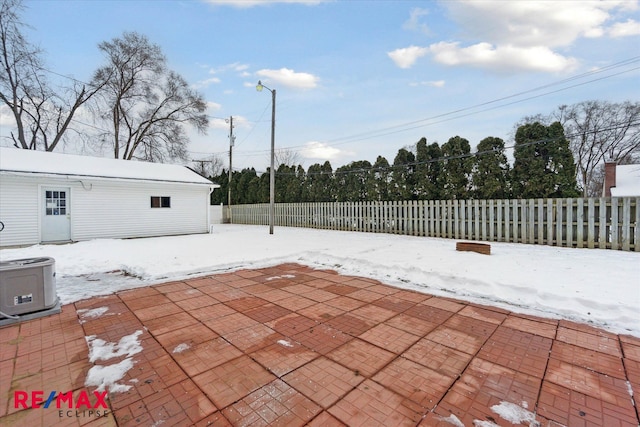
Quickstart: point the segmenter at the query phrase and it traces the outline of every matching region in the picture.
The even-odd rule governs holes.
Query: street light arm
[[[260,92],[264,89],[266,89],[273,93],[275,91],[262,84],[262,83],[259,79],[257,86],[256,84],[256,89],[259,93]]]
[[[260,91],[265,88],[271,92],[272,96],[272,112],[271,135],[271,144],[270,167],[270,198],[269,221],[269,233],[273,234],[275,211],[275,177],[274,160],[275,156],[274,152],[275,142],[275,120],[276,98],[276,89],[271,89],[263,85],[261,81],[259,80],[255,90]]]

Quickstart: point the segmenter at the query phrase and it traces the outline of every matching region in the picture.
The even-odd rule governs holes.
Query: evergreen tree
[[[509,196],[508,180],[509,172],[509,166],[507,158],[505,154],[505,145],[503,139],[492,137],[487,137],[480,142],[477,147],[477,154],[474,158],[474,163],[472,179],[474,197],[481,199],[503,199]]]
[[[267,168],[266,172],[261,174],[259,178],[257,193],[258,199],[258,203],[270,203],[270,168]],[[278,181],[276,178],[276,184]]]
[[[257,188],[255,180],[258,176],[254,168],[248,168],[243,170],[239,173],[234,173],[233,179],[236,184],[235,186],[235,190],[232,190],[232,204],[249,204],[256,203],[258,199],[257,194]]]
[[[228,183],[228,172],[223,169],[220,173],[221,174],[211,177],[211,181],[221,186],[212,192],[210,198],[210,203],[213,205],[218,205],[222,203],[227,205]]]
[[[290,198],[288,195],[288,191],[292,191],[295,185],[296,178],[295,173],[296,169],[295,166],[289,166],[283,163],[276,169],[275,190],[275,203],[283,203],[290,202]]]
[[[369,193],[373,190],[372,165],[367,160],[353,162],[336,170],[337,194],[337,201],[342,202],[350,202],[365,201],[369,200]]]
[[[442,156],[442,152],[437,142],[427,145],[427,138],[423,138],[416,144],[416,158],[417,162],[416,171],[416,192],[418,199],[422,200],[427,199],[435,200],[441,198],[441,190],[439,184],[439,179],[442,167],[440,160]]]
[[[469,189],[470,185],[470,178],[472,170],[473,161],[470,157],[470,146],[469,141],[463,138],[457,136],[452,138],[442,146],[442,155],[444,158],[442,166],[441,183],[442,197],[445,199],[466,199],[470,197]]]
[[[296,166],[298,167],[291,166],[290,169],[293,175],[289,177],[287,181],[287,185],[285,190],[284,201],[288,203],[299,203],[303,201],[303,190],[305,186],[305,178],[306,174],[304,170],[301,165]]]
[[[373,166],[373,189],[371,194],[369,200],[382,201],[390,200],[390,190],[392,177],[391,168],[386,158],[382,156],[378,156]]]
[[[333,186],[334,179],[332,166],[328,160],[323,165],[315,164],[310,166],[307,173],[306,186],[307,201],[314,202],[327,202],[335,200]]]
[[[565,137],[562,125],[558,121],[547,126],[537,122],[520,126],[516,132],[514,154],[515,159],[512,174],[513,197],[524,198],[574,197],[579,195],[575,175],[575,163],[569,147],[569,142]]]
[[[391,183],[392,182],[390,194],[392,200],[411,200],[415,199],[415,157],[413,153],[404,148],[401,148],[394,159]]]

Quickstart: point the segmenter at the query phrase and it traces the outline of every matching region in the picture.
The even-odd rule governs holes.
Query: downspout
[[[211,211],[210,207],[211,199],[211,195],[213,192],[215,188],[214,186],[210,186],[209,188],[209,192],[206,205],[207,211],[207,224],[210,235],[213,231],[213,227],[211,223]]]

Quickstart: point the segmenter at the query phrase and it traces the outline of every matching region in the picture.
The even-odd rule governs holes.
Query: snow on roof
[[[615,187],[611,187],[611,193],[612,197],[635,197],[640,196],[640,164],[634,164],[630,165],[616,165],[616,183]]]
[[[116,179],[126,179],[203,184],[220,187],[185,166],[134,161],[56,153],[49,152],[0,147],[0,172],[24,174],[66,175],[84,177]]]

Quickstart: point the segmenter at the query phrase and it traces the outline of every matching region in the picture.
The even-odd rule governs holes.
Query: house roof
[[[615,187],[611,187],[611,197],[636,197],[640,196],[640,164],[633,164],[631,165],[616,165],[616,183]]]
[[[0,172],[24,175],[36,174],[41,175],[58,175],[107,179],[125,179],[209,185],[217,188],[218,186],[185,166],[106,158],[85,156],[39,151],[0,147]]]

